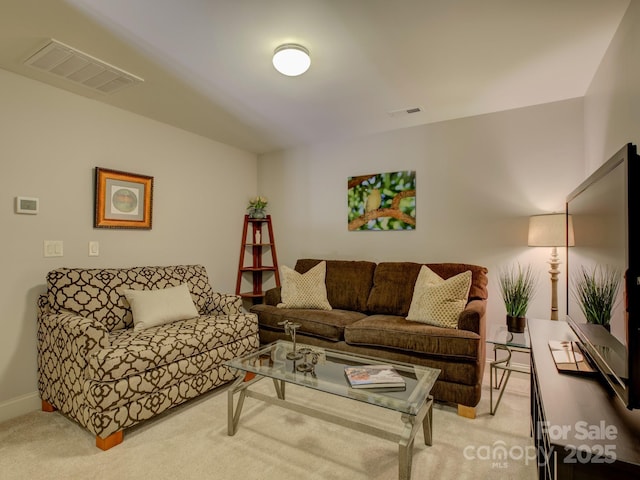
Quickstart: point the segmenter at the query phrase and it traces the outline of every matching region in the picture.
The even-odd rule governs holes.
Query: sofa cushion
[[[382,262],[377,265],[374,276],[373,285],[367,303],[368,312],[380,314],[395,315],[406,317],[408,313],[413,296],[413,290],[422,264],[407,262]],[[469,301],[477,299],[486,300],[488,295],[487,290],[487,269],[481,266],[458,263],[430,263],[426,265],[435,273],[445,280],[451,277],[469,270],[473,273],[469,295]]]
[[[110,331],[133,327],[132,313],[122,291],[126,289],[160,289],[187,283],[194,302],[200,314],[205,314],[211,301],[212,291],[205,267],[201,265],[179,265],[177,266],[153,266],[126,268],[93,269],[75,268],[61,268],[50,271],[47,275],[48,300],[52,313],[70,312],[99,321]]]
[[[212,350],[258,332],[258,326],[253,315],[238,314],[225,316],[206,316],[162,325],[139,331],[128,329],[115,332],[110,336],[111,346],[98,350],[88,357],[87,378],[92,380],[111,381],[148,371],[205,352]]]
[[[391,315],[406,317],[408,313],[412,299],[414,286],[420,270],[421,265],[417,263],[407,262],[383,262],[378,264],[375,270],[373,281],[373,285],[367,303],[367,310],[372,313],[376,314]]]
[[[365,317],[367,315],[359,312],[336,309],[328,310],[296,309],[280,309],[274,306],[263,304],[251,306],[251,312],[258,314],[260,328],[265,328],[277,331],[284,331],[283,325],[279,324],[286,320],[301,324],[297,331],[305,334],[322,338],[333,341],[338,341],[344,339],[344,331],[345,327]]]
[[[371,346],[390,348],[403,351],[423,353],[436,357],[461,359],[473,361],[477,360],[482,348],[482,340],[481,336],[470,331],[440,327],[409,321],[402,317],[387,315],[372,315],[345,327],[345,342],[351,345]]]
[[[157,368],[141,372],[112,381],[95,380],[91,379],[83,382],[83,390],[86,396],[86,400],[89,405],[102,411],[112,410],[117,407],[129,404],[134,401],[158,393],[171,386],[193,381],[199,382],[203,380],[201,376],[205,374],[215,380],[219,375],[227,375],[228,367],[221,367],[221,362],[229,360],[259,349],[259,338],[255,335],[248,335],[226,345],[175,361]],[[181,389],[182,395],[192,393],[186,389],[186,385],[182,385]],[[227,379],[233,378],[235,374],[231,374]]]
[[[464,272],[444,280],[435,274],[428,266],[423,265],[417,278],[407,320],[426,323],[432,325],[449,328],[457,328],[459,316],[466,306],[472,277],[471,271]]]
[[[300,273],[292,269],[285,265],[281,266],[282,287],[281,288],[281,302],[276,306],[279,308],[306,308],[324,310],[331,310],[331,306],[327,299],[327,293],[325,281],[326,271],[326,262],[323,261],[304,273]]]
[[[373,277],[376,266],[375,262],[363,261],[326,260],[326,278],[327,298],[332,307],[336,309],[349,310],[360,312],[365,312],[367,308],[367,302],[373,283]],[[322,261],[318,259],[300,259],[296,262],[295,270],[299,272],[304,273]]]
[[[486,300],[488,297],[487,284],[488,286],[487,268],[477,265],[458,263],[430,263],[426,265],[435,273],[445,280],[453,276],[469,270],[472,274],[471,284],[468,301],[477,300]]]
[[[132,310],[134,326],[134,330],[141,330],[166,323],[193,318],[198,316],[198,312],[191,297],[188,286],[185,283],[179,286],[153,290],[124,290],[123,292]]]

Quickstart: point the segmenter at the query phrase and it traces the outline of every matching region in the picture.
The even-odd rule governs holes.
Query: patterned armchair
[[[255,314],[243,313],[240,296],[213,292],[205,268],[199,265],[99,269],[59,268],[47,274],[47,293],[40,296],[38,303],[38,385],[44,411],[58,410],[79,423],[96,435],[96,445],[105,451],[123,440],[123,430],[234,379],[235,373],[225,365],[225,361],[257,349],[259,345],[257,318]],[[123,290],[156,290],[186,284],[200,316],[139,330],[134,329],[131,309],[123,294]]]

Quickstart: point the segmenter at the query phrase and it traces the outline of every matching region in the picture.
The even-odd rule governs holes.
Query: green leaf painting
[[[416,225],[415,213],[416,205],[416,180],[415,171],[394,172],[348,177],[348,230],[414,230]]]

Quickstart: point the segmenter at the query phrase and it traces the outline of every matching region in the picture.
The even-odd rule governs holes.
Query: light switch
[[[59,240],[55,241],[50,241],[44,240],[44,257],[63,257],[63,241]]]
[[[99,242],[97,241],[90,241],[89,244],[89,248],[88,252],[89,256],[99,256]]]

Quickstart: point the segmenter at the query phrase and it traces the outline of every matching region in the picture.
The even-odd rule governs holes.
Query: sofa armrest
[[[266,291],[265,294],[264,303],[268,305],[277,306],[278,303],[281,303],[281,287],[275,287]]]
[[[211,293],[211,302],[208,304],[206,313],[210,315],[223,315],[238,314],[242,313],[243,304],[242,299],[239,295],[216,292]]]
[[[51,347],[57,351],[65,349],[85,359],[93,352],[110,346],[109,333],[105,326],[96,320],[88,317],[83,317],[71,312],[51,313],[42,315],[39,319],[39,332],[40,336],[39,340],[44,342],[48,339]]]
[[[72,312],[44,313],[38,316],[38,336],[37,340],[38,358],[38,384],[41,398],[67,414],[75,408],[72,404],[76,399],[83,398],[83,381],[85,377],[89,358],[93,353],[110,346],[109,333],[105,326],[93,319],[80,316]]]
[[[479,334],[484,340],[485,336],[485,326],[487,302],[486,300],[471,300],[466,306],[459,316],[458,325],[458,329],[470,331]]]

